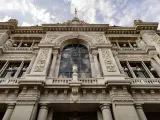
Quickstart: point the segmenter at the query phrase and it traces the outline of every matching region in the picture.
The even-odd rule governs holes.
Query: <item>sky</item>
[[[149,22],[159,22],[160,20],[160,0],[0,0],[0,21],[6,21],[12,18],[13,19],[17,19],[18,21],[18,25],[26,26],[39,25],[47,23],[62,23],[72,19],[75,15],[75,7],[77,10],[77,17],[82,20],[83,20],[88,23],[97,24],[107,24],[121,26],[133,26],[133,21],[137,19],[141,19],[142,21]]]

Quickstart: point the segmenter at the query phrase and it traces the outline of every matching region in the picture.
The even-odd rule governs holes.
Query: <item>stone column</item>
[[[37,55],[37,53],[33,53],[33,56],[31,61],[26,71],[26,74],[29,74],[36,59]]]
[[[151,63],[152,67],[156,70],[157,73],[160,77],[160,67],[157,62],[153,59],[151,59]]]
[[[102,111],[103,120],[113,120],[110,108],[110,104],[102,104],[100,107]]]
[[[97,110],[97,120],[103,120],[102,112],[99,110]]]
[[[160,66],[160,60],[158,56],[157,55],[156,53],[154,56],[153,54],[153,57]]]
[[[50,108],[48,115],[47,120],[52,120],[53,118],[53,108]]]
[[[37,120],[46,120],[47,119],[49,106],[46,104],[41,104],[40,107],[39,111],[38,118]]]
[[[98,52],[99,51],[95,50],[93,51],[92,52],[92,53],[94,61],[96,72],[97,77],[101,77],[101,75],[98,61],[97,54],[98,56]]]
[[[56,65],[56,63],[58,55],[58,50],[54,50],[53,53],[53,57],[50,69],[49,73],[49,77],[53,77],[54,76],[54,72]]]
[[[141,120],[147,120],[147,119],[144,112],[141,104],[136,104],[135,107],[136,105],[136,110],[138,115],[140,119]]]
[[[22,61],[16,72],[14,76],[14,78],[17,78],[21,71],[24,64],[24,61]]]
[[[92,77],[95,78],[96,78],[96,73],[94,63],[92,54],[89,53],[90,62],[91,66]]]
[[[121,65],[118,57],[117,58],[118,54],[119,53],[114,53],[115,60],[119,69],[120,73],[125,75],[125,73]]]
[[[2,120],[10,120],[12,114],[15,106],[15,104],[8,104],[7,109],[4,115]]]

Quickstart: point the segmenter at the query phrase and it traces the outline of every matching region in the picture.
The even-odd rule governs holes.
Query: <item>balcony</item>
[[[59,85],[69,85],[69,84],[72,80],[72,78],[49,78],[46,82],[46,84]],[[93,85],[98,84],[98,80],[95,78],[79,78],[78,81],[85,85]]]
[[[155,87],[160,88],[160,78],[131,78],[131,82],[132,80],[131,84],[132,88],[157,88]]]

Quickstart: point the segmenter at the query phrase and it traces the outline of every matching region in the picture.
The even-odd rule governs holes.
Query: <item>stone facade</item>
[[[153,22],[144,22],[140,20],[135,20],[133,27],[110,26],[107,24],[89,24],[82,21],[77,18],[73,18],[72,20],[61,24],[44,24],[41,26],[33,26],[27,27],[17,26],[18,22],[14,19],[0,23],[0,78],[0,115],[2,120],[46,120],[71,119],[76,120],[85,119],[82,114],[88,115],[88,119],[105,120],[158,120],[160,111],[160,43],[160,32],[157,28],[159,23]],[[91,69],[91,78],[79,77],[77,71],[77,67],[73,65],[74,70],[72,76],[68,78],[64,77],[59,77],[59,73],[62,50],[65,46],[71,44],[81,44],[86,46],[89,52],[89,57]],[[96,118],[92,115],[89,113],[95,113]]]

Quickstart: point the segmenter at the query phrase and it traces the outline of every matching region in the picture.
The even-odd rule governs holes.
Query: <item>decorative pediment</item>
[[[80,18],[75,17],[71,20],[67,20],[69,21],[62,23],[65,24],[89,24],[85,22],[84,21],[79,19]]]

